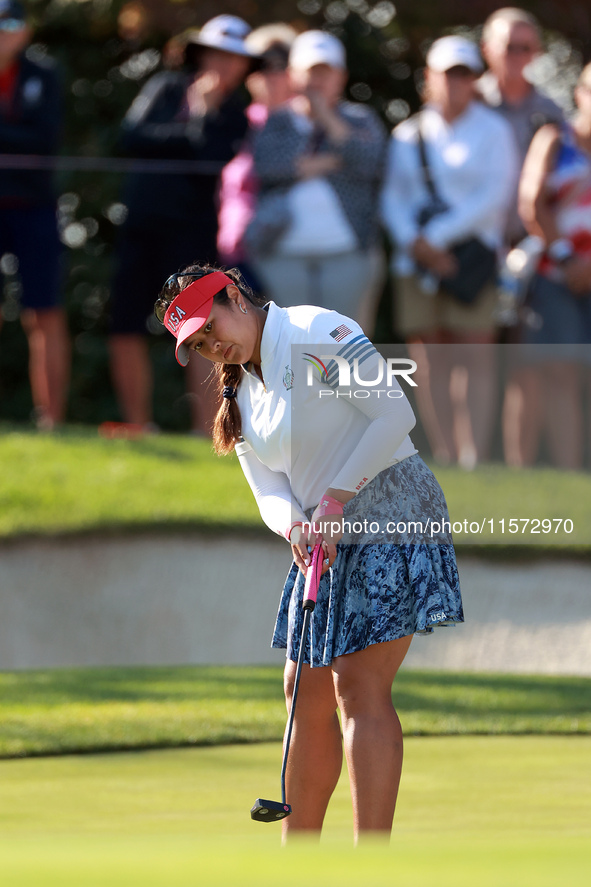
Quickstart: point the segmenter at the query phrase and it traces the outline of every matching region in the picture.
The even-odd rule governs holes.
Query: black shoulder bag
[[[478,238],[472,237],[451,247],[450,251],[456,259],[458,270],[453,276],[440,279],[441,288],[460,302],[467,305],[474,303],[486,285],[496,279],[497,269],[497,259],[496,252],[487,246]],[[432,201],[420,211],[418,221],[421,228],[425,226],[430,219],[449,210],[448,206],[440,196],[435,185],[429,165],[419,119],[418,132],[418,144],[424,181]]]

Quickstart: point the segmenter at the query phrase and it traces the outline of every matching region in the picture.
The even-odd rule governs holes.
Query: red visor
[[[230,284],[234,284],[233,280],[221,271],[216,271],[196,280],[184,289],[173,301],[167,310],[164,319],[164,324],[177,340],[176,351],[176,360],[183,366],[187,365],[189,357],[189,350],[183,343],[204,325],[211,311],[215,295]]]

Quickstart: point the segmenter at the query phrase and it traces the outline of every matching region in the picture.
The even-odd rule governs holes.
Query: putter
[[[253,820],[264,822],[274,822],[289,816],[292,811],[291,806],[287,803],[285,781],[287,764],[300,678],[304,656],[305,642],[309,627],[311,615],[315,607],[322,570],[322,546],[318,543],[314,548],[310,564],[307,571],[302,608],[304,612],[304,616],[294,686],[292,702],[289,716],[284,748],[281,775],[282,802],[262,799],[257,799],[251,809],[250,814]]]

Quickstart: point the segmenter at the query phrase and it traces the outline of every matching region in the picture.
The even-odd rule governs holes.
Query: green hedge
[[[67,113],[62,151],[64,155],[110,156],[114,153],[120,121],[143,82],[152,72],[167,38],[189,25],[199,25],[220,11],[243,15],[255,26],[274,20],[288,20],[298,27],[329,27],[343,39],[348,49],[350,72],[350,97],[373,104],[390,127],[407,110],[418,106],[415,72],[420,68],[425,42],[449,28],[479,25],[498,3],[458,0],[445,4],[405,0],[395,3],[359,0],[248,0],[227,0],[222,4],[208,0],[142,0],[150,19],[146,30],[136,41],[125,41],[118,33],[118,18],[124,0],[29,0],[28,6],[36,26],[36,51],[56,57],[62,70]],[[75,422],[94,423],[117,418],[117,409],[109,377],[106,337],[109,290],[113,267],[113,246],[117,231],[112,208],[120,199],[121,176],[113,173],[61,172],[56,179],[63,221],[84,224],[88,236],[82,245],[65,250],[65,299],[73,342],[73,374],[68,417]],[[20,327],[13,280],[8,277],[0,344],[0,419],[28,422],[32,407],[28,383],[26,341]],[[156,370],[155,419],[166,430],[187,430],[189,415],[182,375],[167,344],[155,334],[152,339],[152,354]],[[569,1],[523,4],[540,15],[546,27],[566,29],[584,53],[591,40],[591,24],[577,20],[576,4]],[[384,342],[393,340],[388,300],[383,300],[375,339]]]

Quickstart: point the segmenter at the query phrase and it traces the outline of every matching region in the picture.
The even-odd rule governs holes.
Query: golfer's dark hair
[[[241,417],[236,398],[224,398],[222,394],[225,388],[237,388],[244,371],[241,365],[214,363],[213,372],[217,379],[218,397],[221,403],[214,421],[213,436],[213,444],[215,452],[220,455],[225,455],[230,453],[241,436]],[[191,264],[170,278],[165,284],[155,304],[154,312],[159,321],[163,322],[164,314],[176,296],[195,280],[221,269],[233,281],[247,301],[259,307],[264,303],[254,294],[243,278],[239,270],[235,268],[227,270],[207,264]],[[214,296],[214,304],[228,305],[230,301],[225,288]]]

